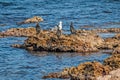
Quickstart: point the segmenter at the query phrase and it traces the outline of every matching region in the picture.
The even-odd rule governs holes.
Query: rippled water
[[[44,22],[40,23],[41,27],[44,29],[48,29],[54,27],[59,21],[63,21],[63,29],[65,30],[69,30],[69,25],[71,21],[73,21],[76,29],[83,28],[85,28],[80,26],[88,25],[92,27],[90,27],[86,29],[95,28],[107,28],[120,27],[120,0],[0,0],[0,24],[4,24],[4,26],[0,26],[0,31],[6,30],[6,29],[14,27],[27,27],[33,25],[34,27],[34,24],[28,25],[17,26],[16,23],[28,18],[35,16],[42,16],[44,20]],[[33,52],[29,52],[25,50],[21,49],[18,49],[10,47],[11,44],[18,43],[22,44],[25,39],[26,38],[17,37],[19,38],[13,37],[9,37],[7,38],[0,38],[0,80],[41,80],[41,77],[46,74],[50,72],[63,70],[62,69],[65,67],[77,66],[79,64],[87,61],[91,61],[95,60],[101,62],[107,57],[110,55],[108,54],[103,54],[103,52],[96,53],[89,55],[85,55],[82,53],[61,53]]]

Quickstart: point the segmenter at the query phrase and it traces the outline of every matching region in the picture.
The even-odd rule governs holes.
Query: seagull
[[[57,26],[58,28],[56,34],[59,39],[62,34],[62,32],[59,28],[59,26]]]
[[[75,34],[76,31],[73,25],[73,22],[71,22],[70,27],[71,34]]]
[[[52,28],[51,31],[56,31],[59,30],[57,29],[62,30],[62,21],[60,21],[59,24]]]
[[[60,21],[58,27],[59,30],[62,30],[62,21]]]
[[[61,20],[57,26],[57,30],[56,34],[59,39],[62,34],[62,22]]]

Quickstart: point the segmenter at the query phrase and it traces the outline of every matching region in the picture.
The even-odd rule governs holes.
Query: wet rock
[[[22,37],[34,36],[36,33],[36,32],[35,28],[30,27],[28,28],[13,28],[6,30],[8,31],[2,32],[1,31],[0,36],[3,37],[11,36]]]
[[[120,69],[116,69],[118,70],[114,70],[109,73],[109,75],[101,76],[98,77],[97,80],[120,80],[120,76],[119,72],[120,74]]]
[[[58,38],[56,34],[52,32],[47,32],[49,33],[42,33],[36,36],[27,37],[29,38],[26,40],[25,41],[23,45],[24,45],[27,50],[27,46],[30,45],[32,45],[28,47],[33,47],[33,50],[44,51],[48,51],[63,52],[91,52],[98,51],[98,47],[102,45],[103,41],[104,40],[100,37],[94,34],[95,35],[90,35],[89,33],[85,33],[85,35],[82,34],[84,33],[77,35],[66,35],[64,34],[62,35]]]
[[[23,47],[19,44],[15,44],[11,45],[11,47],[19,48]]]
[[[65,76],[65,78],[71,78],[69,79],[74,80],[88,80],[86,79],[91,80],[95,80],[96,78],[96,77],[108,74],[110,71],[110,67],[108,66],[104,66],[100,63],[98,62],[85,62],[87,63],[80,64],[80,65],[76,67],[66,68],[61,72],[58,72],[59,76],[59,77],[58,76],[58,75],[54,77],[53,78],[58,78],[62,78],[60,77],[64,78],[63,76]],[[46,76],[48,77],[44,76],[43,78],[46,78],[44,77],[48,78],[52,78],[52,77],[51,76],[55,74],[53,72],[51,75],[51,73]]]
[[[107,32],[114,33],[112,32],[116,33],[120,32],[120,28],[108,28],[104,29],[95,29],[91,31],[95,32],[104,33],[109,33]]]
[[[116,34],[115,37],[116,39],[120,39],[120,34]]]
[[[113,69],[115,69],[120,68],[120,54],[114,54],[108,58],[104,60],[104,65],[108,65],[109,66]]]
[[[27,19],[21,22],[17,23],[18,25],[31,23],[38,23],[43,21],[43,18],[38,16],[34,16],[34,17]]]
[[[111,37],[113,38],[108,38],[104,39],[104,44],[100,47],[103,49],[113,49],[117,47],[120,43],[120,40],[115,37]]]
[[[119,45],[113,50],[112,54],[120,54],[120,45]]]

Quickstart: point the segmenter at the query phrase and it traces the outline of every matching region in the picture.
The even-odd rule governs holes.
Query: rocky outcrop
[[[28,28],[13,28],[6,30],[8,31],[0,32],[0,36],[3,37],[12,36],[21,37],[25,36],[23,37],[33,36],[37,33],[36,32],[35,28],[30,27]]]
[[[116,34],[114,37],[110,38],[108,38],[104,39],[104,44],[100,47],[103,49],[114,49],[119,46],[120,42],[120,34]]]
[[[120,68],[120,54],[115,54],[113,55],[108,58],[104,60],[104,65],[108,65],[113,69],[115,69]]]
[[[110,58],[105,59],[103,64],[102,64],[98,62],[86,62],[82,64],[81,64],[76,67],[66,68],[62,70],[64,71],[53,73],[51,73],[45,76],[42,77],[45,78],[61,78],[65,79],[68,78],[66,79],[70,78],[70,80],[114,80],[112,79],[117,80],[119,80],[120,78],[120,73],[119,75],[120,69],[120,54],[115,54],[109,57]]]
[[[76,34],[70,35],[66,35],[64,34],[59,37],[61,38],[58,38],[54,32],[50,32],[46,33],[45,32],[41,33],[35,36],[32,36],[28,37],[27,41],[26,39],[23,45],[21,45],[25,47],[24,48],[28,50],[41,51],[48,51],[63,52],[91,52],[98,51],[98,47],[100,47],[102,45],[103,41],[103,39],[97,35],[94,34],[92,35],[88,33],[84,33],[77,35]]]
[[[31,27],[27,28],[12,28],[7,30],[3,32],[0,32],[0,36],[1,38],[4,37],[12,36],[19,37],[25,37],[36,36],[36,32],[37,33],[35,28]],[[45,30],[40,31],[44,34],[49,33],[47,32],[49,31]]]
[[[120,80],[120,68],[115,70],[114,70],[109,73],[109,75],[101,76],[100,76],[95,80]]]
[[[51,73],[46,76],[42,77],[45,78],[65,78],[63,79],[67,78],[71,78],[71,80],[87,80],[85,79],[91,80],[95,80],[96,78],[96,77],[104,75],[109,74],[110,70],[110,67],[108,66],[103,66],[101,63],[97,62],[85,62],[87,63],[80,64],[80,65],[76,67],[66,68],[61,72],[55,73]]]

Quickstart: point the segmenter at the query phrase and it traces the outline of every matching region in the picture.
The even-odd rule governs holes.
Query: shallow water
[[[33,26],[36,24],[29,24],[20,26],[16,25],[16,22],[19,22],[27,18],[29,18],[35,16],[42,16],[44,20],[44,22],[40,23],[41,27],[44,29],[48,29],[54,27],[59,21],[63,21],[63,29],[65,30],[69,30],[69,25],[72,20],[74,23],[75,28],[77,29],[81,28],[80,26],[88,25],[93,27],[86,28],[84,29],[103,28],[107,28],[120,27],[120,0],[92,0],[41,0],[0,0],[0,24],[5,24],[4,26],[0,26],[0,31],[7,30],[5,29],[16,27],[24,27]],[[7,38],[0,38],[0,80],[41,80],[41,77],[46,74],[50,72],[63,70],[62,69],[65,67],[77,66],[79,64],[88,61],[92,61],[97,60],[95,61],[104,62],[102,61],[110,55],[103,51],[89,55],[86,55],[82,53],[66,53],[38,52],[29,52],[25,50],[21,49],[18,49],[10,47],[11,44],[18,43],[22,44],[25,39],[26,38],[16,37],[9,37]],[[109,35],[106,35],[102,34],[103,37],[107,37]],[[82,29],[84,28],[83,26]]]
[[[18,49],[10,47],[11,44],[18,43],[22,43],[25,38],[20,38],[10,37],[8,38],[1,38],[0,41],[0,74],[0,80],[41,80],[42,76],[49,73],[50,72],[56,71],[60,71],[64,68],[67,67],[76,66],[81,63],[89,61],[97,61],[101,62],[106,58],[110,55],[108,54],[102,54],[102,51],[98,53],[94,53],[90,55],[91,54],[86,55],[83,53],[59,53],[37,52],[29,52],[25,50],[21,49]]]

